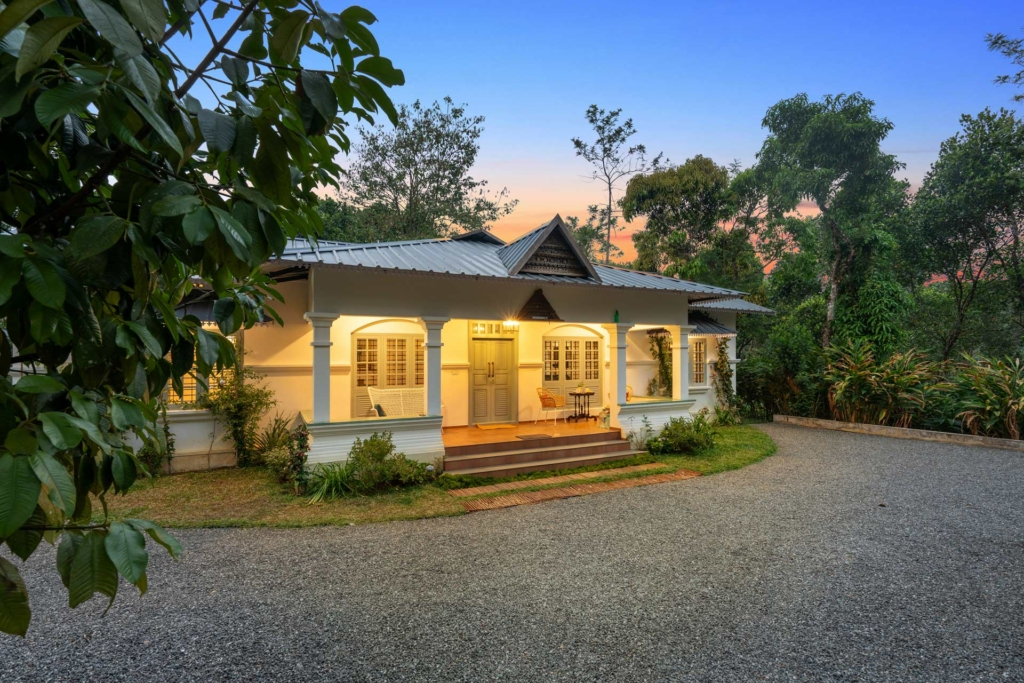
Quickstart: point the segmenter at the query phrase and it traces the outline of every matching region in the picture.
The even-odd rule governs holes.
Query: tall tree
[[[890,120],[874,116],[874,102],[857,93],[825,96],[821,101],[811,102],[805,93],[780,102],[769,109],[761,125],[770,132],[758,155],[759,170],[770,183],[769,190],[779,206],[793,211],[802,199],[811,200],[820,213],[819,224],[823,232],[821,248],[828,272],[824,282],[827,292],[826,318],[822,334],[822,345],[829,346],[836,313],[836,304],[845,279],[850,274],[862,249],[873,241],[880,222],[887,218],[893,200],[903,189],[893,176],[902,166],[893,156],[881,152],[880,145],[892,128]]]
[[[490,223],[511,213],[518,202],[510,199],[507,188],[492,194],[487,189],[487,181],[475,179],[470,174],[480,148],[479,139],[483,132],[484,116],[468,116],[465,105],[456,107],[449,97],[426,108],[418,101],[409,106],[400,105],[393,129],[360,127],[360,140],[355,149],[355,157],[345,176],[342,189],[344,199],[364,212],[359,217],[364,232],[378,240],[410,239],[448,236],[457,232],[489,228]]]
[[[358,6],[335,14],[308,0],[242,0],[241,4],[218,3],[209,15],[200,2],[145,0],[132,2],[17,0],[0,11],[0,167],[0,445],[0,536],[14,554],[26,560],[43,540],[59,544],[55,561],[73,608],[98,593],[114,600],[120,576],[144,592],[147,586],[147,537],[177,555],[179,545],[154,523],[138,520],[112,522],[92,504],[128,490],[145,470],[132,445],[132,434],[159,450],[163,433],[156,423],[157,399],[168,384],[180,394],[185,374],[204,375],[235,364],[234,347],[191,314],[179,319],[175,309],[185,301],[209,300],[224,336],[274,314],[268,304],[281,299],[260,267],[272,253],[281,253],[289,236],[314,235],[319,227],[314,190],[322,184],[336,185],[341,171],[335,158],[348,148],[343,114],[370,119],[379,111],[398,121],[385,87],[403,84],[404,76],[381,53],[368,26],[375,16]],[[0,556],[0,631],[25,635],[30,618],[27,588],[15,564]],[[330,70],[304,68],[311,50]],[[14,383],[10,377],[13,363],[25,373]],[[204,87],[203,103],[192,93]]]
[[[699,154],[679,166],[636,175],[629,181],[622,203],[624,219],[629,220],[643,215],[648,219],[643,230],[634,234],[634,242],[644,247],[656,271],[671,261],[684,264],[709,246],[722,229],[721,223],[733,215],[733,200],[730,191],[729,169]]]
[[[977,117],[962,116],[963,131],[943,142],[938,159],[932,166],[914,200],[912,232],[903,242],[907,260],[919,264],[924,279],[940,276],[952,301],[952,314],[945,322],[941,335],[941,358],[949,358],[955,351],[975,302],[995,280],[994,268],[1004,262],[1012,268],[1012,253],[1002,262],[1000,251],[1014,249],[1014,234],[1019,235],[1021,218],[1014,214],[1024,213],[1024,197],[1020,174],[1024,172],[1024,148],[1016,149],[1024,140],[1009,114],[997,116],[986,110]]]
[[[998,76],[994,82],[998,84],[1010,84],[1018,87],[1024,87],[1024,38],[1011,38],[1002,33],[987,34],[986,42],[990,51],[999,52],[1010,60],[1013,65],[1021,69],[1015,73]],[[1013,96],[1014,101],[1020,102],[1024,101],[1024,93],[1018,93]]]
[[[608,250],[616,257],[621,256],[622,252],[617,246],[611,244],[607,241],[605,232],[602,230],[601,209],[598,205],[589,205],[586,222],[581,223],[579,218],[575,216],[566,216],[566,222],[574,239],[587,259],[596,262],[600,254]]]
[[[640,173],[646,173],[659,167],[663,157],[661,153],[648,160],[646,147],[641,144],[631,145],[629,141],[636,133],[632,118],[620,123],[621,109],[603,110],[592,104],[587,110],[585,116],[596,136],[595,142],[586,142],[580,138],[572,138],[576,155],[582,157],[594,167],[586,177],[603,185],[607,198],[601,214],[601,226],[605,234],[604,251],[604,260],[607,265],[611,260],[613,235],[618,229],[615,196],[618,183]]]

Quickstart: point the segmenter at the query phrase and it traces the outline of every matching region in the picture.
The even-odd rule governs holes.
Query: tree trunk
[[[612,206],[613,198],[612,194],[613,190],[611,181],[608,184],[608,201],[606,217],[606,234],[605,257],[605,264],[610,265],[610,257],[612,230],[612,225],[611,221],[612,213]]]
[[[829,290],[826,313],[826,321],[823,329],[822,340],[823,349],[829,347],[831,338],[832,328],[835,317],[836,305],[839,288],[839,275],[840,267],[838,254],[834,255],[830,269],[829,282]]]

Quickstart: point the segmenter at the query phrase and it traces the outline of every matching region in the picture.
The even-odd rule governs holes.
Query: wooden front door
[[[470,415],[471,424],[482,424],[515,422],[517,409],[514,355],[514,339],[472,339]]]

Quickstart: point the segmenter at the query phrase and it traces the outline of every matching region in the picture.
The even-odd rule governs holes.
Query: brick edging
[[[926,430],[843,422],[838,421],[776,414],[772,417],[774,422],[807,427],[916,440],[947,443],[966,446],[994,448],[1019,452],[1024,452],[1024,441],[981,436],[949,433]]]

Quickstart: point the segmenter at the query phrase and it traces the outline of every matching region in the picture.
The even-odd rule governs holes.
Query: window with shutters
[[[352,418],[372,417],[368,387],[392,388],[403,388],[422,387],[425,383],[425,365],[424,340],[422,335],[353,335],[353,379]]]
[[[697,340],[691,339],[690,342],[693,367],[691,382],[692,385],[704,385],[707,381],[707,371],[706,340],[701,339]]]

